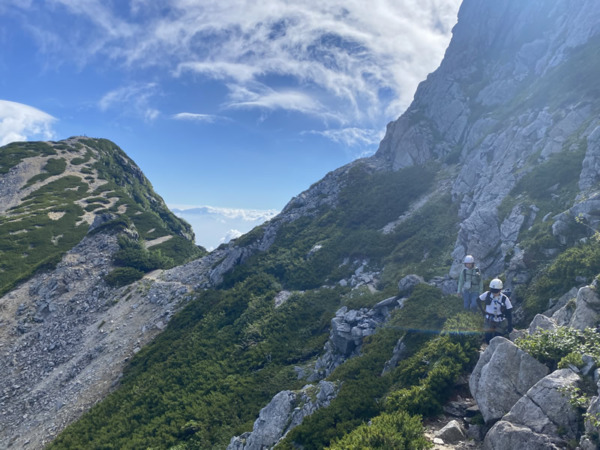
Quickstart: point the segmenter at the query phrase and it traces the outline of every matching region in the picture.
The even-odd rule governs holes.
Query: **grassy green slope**
[[[80,241],[88,232],[90,225],[84,218],[88,215],[92,219],[98,214],[112,213],[122,225],[134,224],[142,240],[150,240],[171,235],[169,240],[152,249],[171,259],[171,264],[182,263],[185,259],[203,254],[193,243],[193,234],[189,225],[172,214],[137,167],[120,148],[108,140],[81,138],[58,142],[29,142],[8,144],[0,149],[0,174],[5,175],[20,163],[30,158],[43,158],[42,171],[31,176],[20,188],[31,190],[19,204],[7,210],[0,218],[0,294],[4,293],[39,270],[53,267],[65,253]]]

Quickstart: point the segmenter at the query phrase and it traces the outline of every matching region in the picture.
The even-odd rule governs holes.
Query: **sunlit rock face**
[[[585,55],[598,42],[600,6],[592,1],[570,2],[564,0],[520,2],[505,1],[485,2],[466,0],[462,5],[451,43],[439,68],[420,84],[413,103],[397,121],[390,123],[375,159],[393,170],[434,160],[447,164],[459,164],[451,188],[454,199],[460,202],[461,225],[453,255],[455,263],[450,273],[456,276],[466,253],[475,255],[483,272],[493,276],[506,270],[506,260],[519,253],[517,243],[520,230],[529,226],[536,213],[536,204],[518,205],[507,215],[498,216],[498,208],[523,175],[555,153],[587,146],[579,184],[581,192],[597,191],[599,151],[597,109],[593,104],[590,84],[574,82],[568,75],[574,70],[593,73],[595,63]],[[516,270],[506,275],[518,277],[518,281],[527,280],[527,275]],[[593,205],[581,205],[579,209],[589,211]],[[591,201],[587,195],[578,197],[578,201]]]

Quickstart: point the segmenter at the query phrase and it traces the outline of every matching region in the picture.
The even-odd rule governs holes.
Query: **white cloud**
[[[262,85],[249,87],[245,87],[237,85],[230,85],[229,103],[225,106],[229,108],[258,108],[271,110],[282,109],[301,112],[307,114],[322,116],[328,116],[326,108],[308,94],[299,90],[284,90],[278,91]]]
[[[197,61],[193,62],[188,61],[178,65],[174,73],[176,76],[180,76],[186,72],[190,72],[205,75],[210,78],[217,79],[233,79],[242,83],[251,81],[260,73],[258,68],[247,64],[236,63],[220,61],[206,62]]]
[[[236,238],[267,221],[273,218],[280,211],[274,210],[262,210],[227,208],[207,206],[169,205],[170,209],[178,216],[187,221],[193,228],[196,238],[196,243],[203,246],[208,250],[212,250],[222,244]]]
[[[55,135],[52,126],[57,119],[50,115],[34,107],[19,103],[4,100],[0,100],[0,145],[5,145],[11,142],[20,141],[24,141],[32,139],[42,139],[49,140],[54,139]]]
[[[46,29],[42,39],[50,42],[54,39],[53,49],[60,49],[73,58],[104,58],[111,64],[121,63],[133,71],[151,66],[163,67],[176,78],[196,74],[207,78],[228,81],[232,96],[226,105],[250,108],[286,108],[323,118],[323,111],[341,111],[344,116],[343,123],[365,127],[363,122],[384,123],[397,117],[410,102],[418,83],[439,64],[447,46],[461,0],[333,0],[325,2],[316,0],[249,2],[245,0],[163,0],[155,2],[136,0],[129,4],[129,10],[120,3],[97,0],[53,0],[52,5],[58,5],[78,19],[72,27]],[[233,100],[242,91],[259,97],[237,102]],[[41,10],[29,12],[41,15],[52,11],[51,7],[41,5]],[[257,83],[271,90],[261,91],[255,88]]]
[[[347,127],[349,128],[335,129],[330,129],[322,131],[311,131],[311,133],[321,135],[329,139],[349,147],[364,146],[377,146],[385,134],[383,130],[364,129],[355,127]]]
[[[158,94],[158,85],[155,83],[143,83],[139,84],[133,84],[120,87],[105,94],[98,102],[98,107],[103,111],[114,109],[143,118],[148,121],[154,120],[161,114],[158,110],[150,106],[152,98]]]
[[[219,116],[215,115],[194,113],[183,112],[179,113],[173,115],[173,118],[177,120],[185,120],[206,123],[212,123],[216,122],[220,120],[227,120],[226,118]]]
[[[206,206],[168,205],[176,214],[199,215],[207,216],[208,215],[218,216],[229,219],[237,219],[252,222],[259,221],[263,222],[272,218],[280,211],[272,209],[264,210],[248,209],[230,208]]]
[[[220,243],[227,243],[232,240],[238,238],[244,234],[238,230],[232,229],[226,233],[226,234],[220,241]]]

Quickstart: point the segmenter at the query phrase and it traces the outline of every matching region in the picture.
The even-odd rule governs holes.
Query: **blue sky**
[[[2,0],[0,10],[0,145],[23,140],[58,140],[77,135],[106,138],[115,142],[140,166],[157,191],[172,209],[188,210],[180,214],[194,226],[198,242],[208,248],[249,229],[279,211],[290,200],[333,169],[375,152],[389,122],[396,119],[408,106],[419,82],[439,65],[450,38],[461,0],[326,0],[267,0],[260,2],[236,0]]]

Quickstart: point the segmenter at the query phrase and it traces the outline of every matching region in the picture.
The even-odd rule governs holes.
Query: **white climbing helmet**
[[[464,262],[465,264],[470,263],[474,263],[475,261],[474,257],[471,255],[466,255],[464,259]]]
[[[491,281],[489,285],[490,289],[496,289],[500,290],[503,288],[503,284],[502,280],[496,278],[492,280]]]

